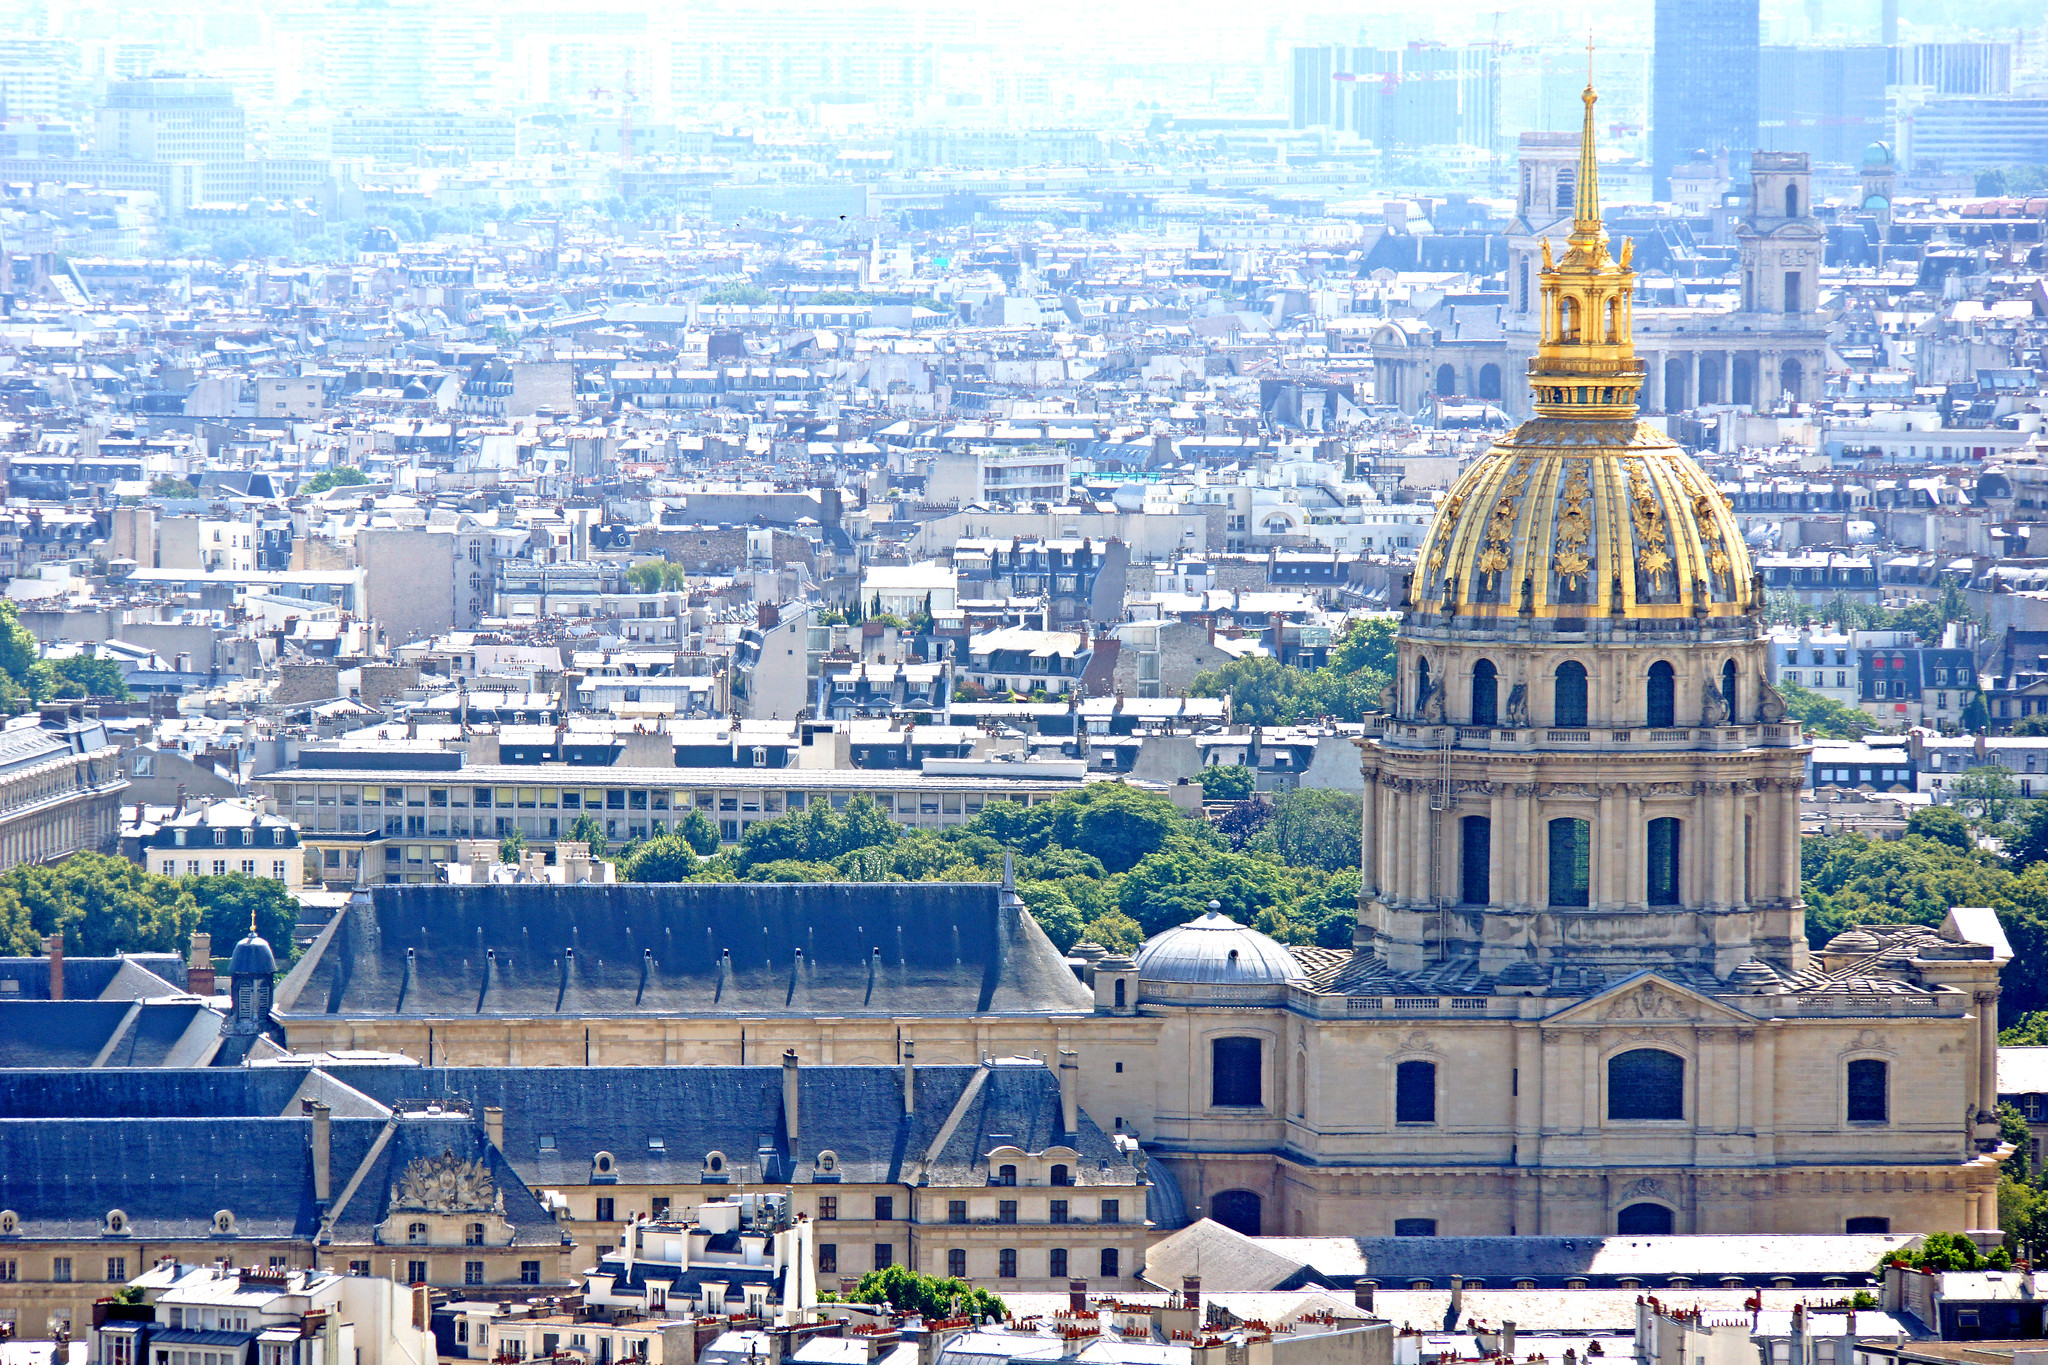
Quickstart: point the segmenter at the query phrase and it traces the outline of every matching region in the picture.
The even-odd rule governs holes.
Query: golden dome
[[[1594,92],[1589,82],[1583,97],[1585,108],[1574,227],[1562,259],[1553,263],[1546,240],[1542,278],[1542,337],[1529,369],[1536,413],[1461,475],[1441,505],[1421,552],[1410,609],[1482,617],[1738,617],[1761,605],[1746,547],[1726,501],[1699,466],[1665,435],[1634,417],[1644,369],[1633,353],[1631,243],[1613,259],[1600,215],[1593,129]]]

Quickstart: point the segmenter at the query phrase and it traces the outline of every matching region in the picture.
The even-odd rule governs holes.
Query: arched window
[[[1418,657],[1416,664],[1416,683],[1415,706],[1418,716],[1426,705],[1431,689],[1431,672],[1426,658]]]
[[[1588,725],[1588,697],[1587,674],[1585,667],[1576,661],[1566,661],[1558,666],[1554,676],[1553,725],[1560,728],[1581,727]]]
[[[1548,832],[1549,852],[1549,904],[1554,907],[1587,907],[1590,903],[1590,822],[1581,819],[1561,818],[1549,821]]]
[[[1114,1007],[1120,1009],[1126,1007],[1126,980],[1120,977],[1114,981]]]
[[[428,1229],[426,1224],[422,1222],[409,1223],[407,1230],[407,1244],[412,1245],[423,1245],[427,1243],[428,1235]]]
[[[1490,661],[1482,659],[1474,665],[1471,689],[1471,725],[1491,727],[1497,724],[1498,677],[1496,668]]]
[[[1621,299],[1618,295],[1609,298],[1607,305],[1606,340],[1609,344],[1619,343],[1621,330]]]
[[[1500,366],[1489,363],[1481,366],[1478,376],[1479,397],[1484,400],[1497,401],[1502,397],[1501,373]]]
[[[1579,341],[1579,306],[1577,300],[1569,296],[1564,296],[1559,299],[1559,337],[1561,341],[1569,343]]]
[[[1674,1232],[1674,1220],[1672,1210],[1662,1204],[1638,1203],[1623,1208],[1617,1216],[1616,1232],[1622,1235],[1666,1235]]]
[[[1228,1190],[1217,1193],[1211,1200],[1209,1215],[1212,1220],[1247,1236],[1261,1236],[1262,1200],[1257,1193],[1246,1190]]]
[[[1740,711],[1737,701],[1737,666],[1732,658],[1724,663],[1721,686],[1724,700],[1729,710],[1728,724],[1739,724]]]
[[[1461,903],[1468,905],[1490,905],[1490,818],[1485,816],[1467,816],[1460,820],[1461,846]]]
[[[1435,384],[1437,396],[1453,396],[1456,392],[1456,370],[1449,364],[1443,364],[1437,369]]]
[[[1784,216],[1788,218],[1795,218],[1799,216],[1799,199],[1797,185],[1788,183],[1784,192]]]
[[[1396,1123],[1432,1124],[1436,1122],[1436,1065],[1430,1062],[1414,1060],[1401,1062],[1396,1069]]]
[[[1608,1119],[1625,1121],[1683,1119],[1684,1059],[1676,1054],[1653,1048],[1641,1048],[1622,1053],[1611,1059],[1608,1065]]]
[[[1666,817],[1650,820],[1647,832],[1647,902],[1651,905],[1676,905],[1680,903],[1679,865],[1681,841],[1680,820]]]
[[[1669,662],[1659,660],[1652,664],[1649,670],[1646,688],[1646,725],[1652,728],[1670,728],[1675,725],[1676,705],[1675,670]]]
[[[1051,1167],[1049,1184],[1056,1187],[1064,1187],[1073,1185],[1070,1168],[1064,1164],[1056,1164]]]
[[[1846,1080],[1847,1102],[1847,1119],[1851,1122],[1888,1123],[1888,1064],[1882,1060],[1859,1059],[1848,1062]]]
[[[1212,1039],[1212,1104],[1217,1106],[1258,1107],[1263,1103],[1262,1068],[1262,1044],[1258,1038],[1232,1037]]]
[[[1017,1182],[1017,1167],[1013,1164],[1004,1164],[999,1167],[994,1183],[999,1186],[1008,1187],[1014,1187]]]

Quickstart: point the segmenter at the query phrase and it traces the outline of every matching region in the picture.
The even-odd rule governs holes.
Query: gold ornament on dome
[[[1479,558],[1478,567],[1482,573],[1486,575],[1486,587],[1489,592],[1494,588],[1497,576],[1506,570],[1510,561],[1504,550],[1497,546],[1490,546]]]
[[[1558,554],[1555,560],[1555,568],[1560,579],[1566,587],[1575,589],[1589,567],[1589,562],[1586,556],[1575,550],[1568,549]]]

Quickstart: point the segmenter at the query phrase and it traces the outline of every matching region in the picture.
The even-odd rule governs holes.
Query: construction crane
[[[616,91],[606,87],[592,86],[587,95],[593,100],[616,97],[619,101],[620,115],[620,142],[622,157],[629,162],[633,156],[632,107],[637,97],[633,87],[632,76],[628,73],[621,89]]]

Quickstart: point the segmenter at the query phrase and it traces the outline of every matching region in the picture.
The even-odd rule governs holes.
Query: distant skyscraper
[[[1651,123],[1652,167],[1659,195],[1667,193],[1671,168],[1691,160],[1697,152],[1728,149],[1732,161],[1741,166],[1758,143],[1759,0],[1656,0]]]

